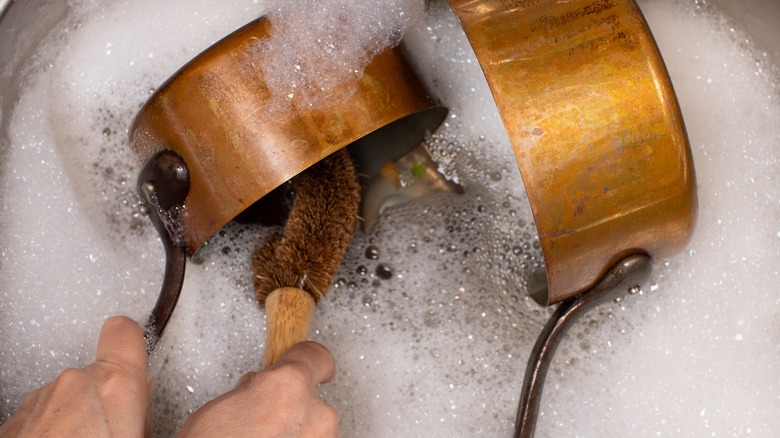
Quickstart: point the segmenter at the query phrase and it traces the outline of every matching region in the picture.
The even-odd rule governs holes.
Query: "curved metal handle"
[[[166,256],[166,263],[162,287],[157,301],[145,325],[145,338],[147,345],[147,354],[151,353],[160,339],[177,303],[183,283],[186,263],[186,245],[177,222],[189,190],[189,173],[183,159],[172,151],[162,151],[151,158],[140,172],[138,180],[138,190],[153,224],[157,230],[164,247]]]
[[[162,237],[168,234],[157,227],[164,245],[166,256],[166,263],[161,290],[156,303],[145,325],[145,332],[144,337],[147,344],[147,354],[151,353],[160,339],[175,308],[183,285],[186,262],[186,251],[184,247],[175,245],[170,238]]]
[[[650,256],[638,254],[625,257],[606,273],[600,282],[586,292],[562,302],[548,321],[538,338],[529,358],[525,374],[522,392],[517,413],[514,438],[532,438],[535,432],[545,379],[554,354],[565,334],[582,315],[592,308],[622,296],[644,282],[652,271]]]

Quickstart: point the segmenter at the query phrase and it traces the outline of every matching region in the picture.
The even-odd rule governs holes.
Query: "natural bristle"
[[[310,293],[317,301],[326,295],[347,249],[355,228],[360,200],[360,187],[355,167],[346,151],[342,149],[304,171],[292,180],[294,198],[289,217],[281,235],[269,241],[255,252],[253,259],[253,276],[257,303],[262,307],[268,294],[281,287],[297,287]]]

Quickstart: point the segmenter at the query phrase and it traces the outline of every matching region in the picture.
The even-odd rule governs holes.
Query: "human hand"
[[[141,330],[137,323],[126,317],[111,317],[104,322],[99,338],[95,363],[80,369],[67,369],[50,384],[28,394],[15,414],[0,427],[0,437],[132,437],[151,436],[151,419],[149,405],[151,389],[147,381],[146,370],[146,344]]]
[[[188,418],[179,436],[183,438],[220,436],[241,437],[338,437],[338,412],[320,399],[316,392],[316,385],[332,380],[335,375],[335,362],[329,351],[323,345],[309,341],[305,341],[294,346],[282,355],[273,366],[258,373],[250,372],[243,376],[233,390],[206,404]]]

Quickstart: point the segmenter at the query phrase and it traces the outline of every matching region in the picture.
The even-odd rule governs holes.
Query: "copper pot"
[[[508,134],[520,169],[537,228],[546,267],[531,275],[531,295],[542,305],[561,303],[540,335],[528,362],[517,418],[516,437],[533,437],[545,375],[558,343],[575,320],[589,308],[629,292],[636,292],[651,270],[650,259],[668,257],[685,247],[694,228],[697,205],[692,157],[680,109],[662,59],[647,24],[634,0],[449,0],[482,66]]]
[[[401,49],[395,48],[375,56],[355,86],[346,85],[318,96],[319,105],[314,107],[294,99],[279,101],[255,65],[264,62],[262,52],[252,49],[258,40],[268,38],[273,30],[273,22],[261,17],[229,35],[193,59],[161,86],[141,109],[130,129],[130,144],[141,161],[146,163],[138,181],[138,187],[166,249],[166,270],[161,295],[151,317],[150,349],[161,334],[173,310],[183,281],[186,251],[193,253],[212,235],[229,221],[294,176],[330,154],[348,145],[360,173],[369,175],[378,174],[381,164],[399,158],[440,125],[447,112],[430,93],[407,62]]]
[[[546,306],[590,289],[625,255],[639,253],[655,257],[669,257],[687,244],[696,219],[695,178],[690,149],[680,109],[662,59],[642,14],[634,0],[578,0],[562,2],[539,0],[450,0],[481,64],[510,137],[532,209],[546,265],[546,287],[539,288],[533,298]]]

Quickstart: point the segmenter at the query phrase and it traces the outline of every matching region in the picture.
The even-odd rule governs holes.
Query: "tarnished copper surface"
[[[665,67],[645,20],[634,0],[450,0],[482,67],[511,140],[533,212],[547,268],[548,296],[541,300],[551,304],[584,291],[596,284],[608,269],[626,255],[640,252],[660,259],[679,251],[688,241],[696,219],[695,177],[689,146],[680,110]]]
[[[337,89],[319,98],[320,105],[313,108],[292,98],[280,106],[271,94],[257,65],[263,62],[261,52],[252,48],[258,39],[267,38],[273,30],[272,22],[264,17],[245,26],[212,46],[177,72],[153,95],[138,114],[130,130],[130,144],[143,162],[160,150],[171,149],[184,159],[191,175],[191,184],[182,219],[189,250],[193,252],[217,230],[264,195],[329,154],[393,122],[411,117],[416,118],[405,131],[419,130],[418,143],[426,130],[433,131],[446,115],[446,109],[439,106],[406,62],[399,49],[392,49],[375,57],[354,89]],[[376,155],[388,159],[398,158],[404,150],[390,152],[380,151]],[[411,148],[415,143],[400,148]]]

